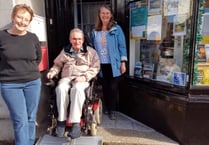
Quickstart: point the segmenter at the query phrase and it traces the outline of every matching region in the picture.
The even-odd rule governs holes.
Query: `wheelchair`
[[[96,77],[91,80],[90,81],[90,85],[85,90],[85,94],[86,98],[83,105],[82,114],[80,123],[81,129],[81,135],[88,135],[95,136],[97,133],[97,126],[101,124],[102,120],[102,102],[100,94],[99,96],[98,88],[97,79]],[[59,79],[58,78],[60,77],[55,77],[45,84],[45,85],[49,87],[50,87],[51,91],[50,95],[51,94],[49,102],[49,115],[48,115],[50,122],[49,126],[47,129],[47,133],[50,135],[56,136],[56,132],[55,134],[57,123],[57,118],[58,114],[56,106],[56,96],[55,89]],[[66,127],[64,136],[68,137],[69,136],[69,132],[72,126],[72,123],[71,123],[66,120]],[[70,102],[68,108],[70,108]]]

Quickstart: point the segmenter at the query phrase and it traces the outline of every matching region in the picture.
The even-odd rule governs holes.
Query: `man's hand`
[[[56,72],[54,71],[49,71],[46,76],[48,79],[52,79],[56,74]]]
[[[84,76],[80,76],[78,77],[77,77],[72,81],[77,82],[86,82],[86,78]]]

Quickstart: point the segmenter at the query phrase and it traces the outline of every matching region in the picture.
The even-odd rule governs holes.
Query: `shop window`
[[[193,85],[200,86],[208,86],[209,84],[209,31],[208,27],[209,17],[209,0],[200,0],[199,3],[198,15],[197,22],[196,44],[195,54],[194,65],[194,74]]]
[[[192,16],[192,11],[193,0],[142,0],[138,1],[131,2],[129,6],[130,10],[130,57],[130,67],[129,74],[138,78],[149,79],[153,80],[181,86],[186,86],[188,81],[189,71],[189,63],[190,45],[192,26],[191,22]]]

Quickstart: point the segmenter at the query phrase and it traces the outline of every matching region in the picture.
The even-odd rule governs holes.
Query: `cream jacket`
[[[49,70],[51,71],[55,71],[58,75],[59,72],[61,72],[61,78],[68,77],[72,79],[78,77],[84,77],[84,81],[88,82],[89,81],[97,75],[100,70],[100,61],[97,52],[92,48],[88,46],[87,47],[87,52],[81,52],[76,55],[78,56],[76,56],[71,53],[65,52],[67,51],[62,50],[59,55],[55,58],[53,67]]]

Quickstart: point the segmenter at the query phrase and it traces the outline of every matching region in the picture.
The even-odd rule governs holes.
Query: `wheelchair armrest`
[[[97,77],[92,78],[89,82],[89,86],[85,89],[86,98],[91,99],[92,99],[93,93],[95,87],[95,83],[97,79]]]
[[[54,82],[51,78],[49,81],[44,84],[49,87],[54,87],[55,85],[55,80]]]
[[[94,86],[95,81],[96,83],[97,77],[92,78],[89,82],[91,87],[93,84]]]

